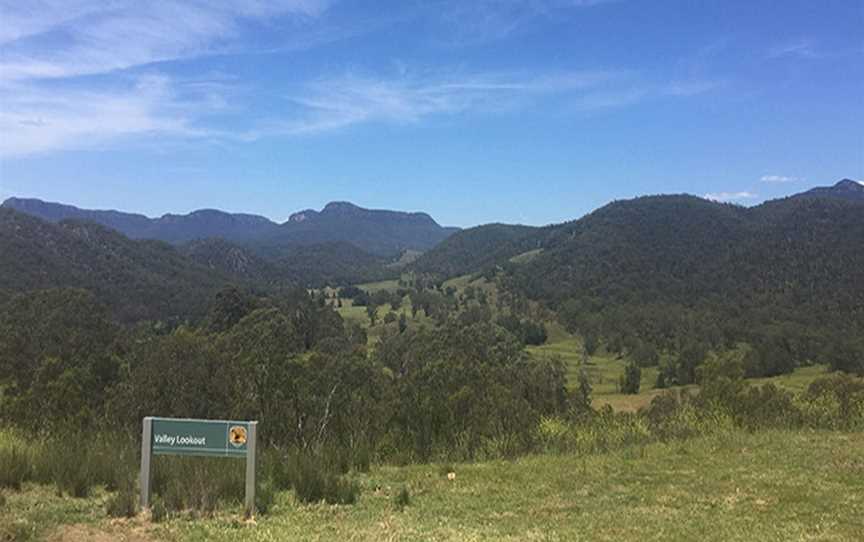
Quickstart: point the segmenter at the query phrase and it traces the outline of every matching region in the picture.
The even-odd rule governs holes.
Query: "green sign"
[[[249,423],[242,421],[204,420],[157,418],[152,418],[152,453],[159,455],[181,455],[245,457],[248,449],[249,431]]]

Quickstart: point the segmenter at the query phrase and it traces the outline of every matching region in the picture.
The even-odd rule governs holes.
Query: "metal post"
[[[250,421],[248,428],[246,466],[246,476],[245,499],[246,517],[251,519],[254,515],[255,509],[256,475],[256,461],[257,439],[257,421]]]
[[[151,465],[152,441],[152,417],[145,417],[143,421],[141,451],[140,492],[140,504],[143,509],[148,509],[150,505]]]

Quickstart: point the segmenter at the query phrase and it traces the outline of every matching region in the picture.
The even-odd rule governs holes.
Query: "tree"
[[[366,305],[366,313],[369,318],[371,327],[375,325],[377,320],[377,306],[372,304]]]
[[[223,289],[217,293],[207,316],[207,326],[211,332],[221,332],[230,328],[238,322],[255,308],[255,301],[253,297],[247,294],[236,287],[232,286]]]
[[[592,331],[587,331],[583,333],[583,344],[585,350],[589,356],[593,356],[596,352],[599,345],[598,337],[596,332]]]
[[[401,334],[405,332],[407,329],[408,325],[407,318],[404,312],[403,311],[400,315],[398,322],[399,333]]]
[[[627,394],[638,394],[640,389],[641,381],[641,368],[636,363],[631,361],[626,365],[624,375],[621,376],[619,383],[620,392]]]
[[[576,396],[576,405],[580,410],[585,411],[590,410],[591,406],[592,385],[587,370],[583,360],[582,366],[581,364],[578,377],[578,384]]]

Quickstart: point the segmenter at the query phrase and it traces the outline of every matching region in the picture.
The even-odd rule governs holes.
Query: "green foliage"
[[[858,330],[864,328],[864,288],[864,251],[859,250],[864,228],[860,203],[812,199],[778,200],[750,209],[714,203],[688,196],[659,196],[612,203],[577,221],[540,229],[520,243],[532,243],[543,252],[518,266],[498,259],[500,285],[556,309],[568,330],[602,337],[610,352],[637,351],[629,346],[645,343],[659,352],[668,352],[679,362],[665,362],[661,385],[693,383],[701,352],[729,350],[742,341],[754,347],[746,368],[748,376],[769,376],[791,372],[795,367],[824,359],[837,369],[852,372],[860,370],[863,349]],[[638,356],[641,366],[655,365],[656,356]]]
[[[123,322],[184,317],[200,317],[206,309],[206,302],[214,292],[227,283],[227,277],[189,260],[172,247],[162,242],[131,240],[112,230],[91,222],[69,221],[52,224],[4,207],[0,209],[0,254],[4,255],[4,266],[0,275],[0,289],[7,288],[17,291],[51,288],[82,288],[93,292],[96,298],[107,306],[113,317]]]
[[[411,504],[411,495],[409,490],[407,486],[403,486],[399,492],[393,496],[393,502],[394,506],[397,510],[401,511],[405,508]]]

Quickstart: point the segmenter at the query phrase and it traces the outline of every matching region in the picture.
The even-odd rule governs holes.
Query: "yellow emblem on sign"
[[[247,431],[245,427],[239,426],[232,426],[229,431],[229,442],[236,447],[239,447],[247,443]]]

